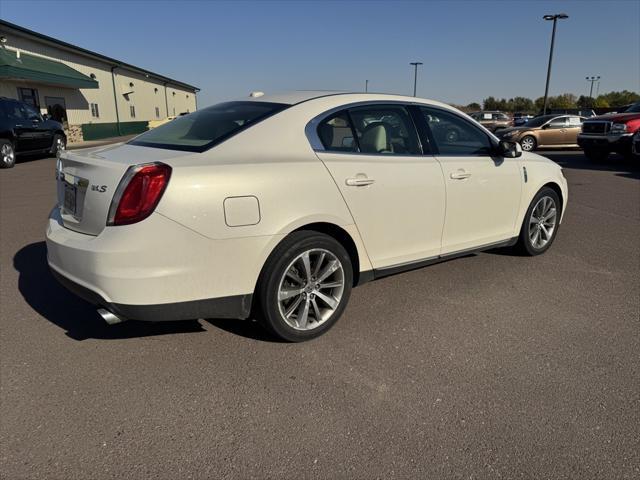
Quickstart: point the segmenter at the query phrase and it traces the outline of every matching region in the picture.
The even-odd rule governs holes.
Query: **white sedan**
[[[58,202],[50,214],[46,236],[50,269],[65,286],[96,305],[109,324],[129,319],[154,321],[205,318],[247,318],[254,314],[277,336],[293,342],[313,338],[327,331],[343,313],[353,287],[367,281],[483,249],[514,245],[529,256],[545,252],[552,245],[567,204],[567,183],[558,164],[534,153],[523,153],[516,143],[501,142],[466,114],[439,102],[404,96],[355,93],[295,92],[277,95],[258,95],[205,108],[142,134],[125,144],[86,152],[62,152],[57,164]]]

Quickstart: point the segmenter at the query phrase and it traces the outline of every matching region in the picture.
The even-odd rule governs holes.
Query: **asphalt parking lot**
[[[1,476],[8,479],[31,478],[83,479],[114,478],[519,478],[640,479],[640,167],[614,158],[600,165],[587,162],[580,152],[545,153],[564,166],[572,197],[554,247],[545,255],[534,258],[517,257],[500,250],[474,255],[373,282],[356,289],[344,316],[328,334],[307,344],[276,343],[250,321],[214,320],[151,324],[133,322],[108,327],[91,307],[59,287],[48,272],[43,238],[46,217],[54,201],[54,159],[32,160],[0,172],[1,324]]]

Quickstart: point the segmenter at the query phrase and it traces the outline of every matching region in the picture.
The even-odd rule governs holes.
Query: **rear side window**
[[[490,154],[492,147],[491,141],[487,135],[468,121],[454,114],[442,110],[425,107],[420,107],[420,110],[426,121],[440,153],[444,155],[485,155]]]
[[[413,122],[406,109],[401,106],[377,105],[353,108],[349,111],[357,137],[358,144],[362,153],[377,154],[412,154],[417,155],[421,153],[416,131]]]
[[[128,143],[135,145],[177,150],[200,152],[207,150],[220,143],[228,138],[268,117],[285,109],[289,105],[273,103],[253,101],[249,102],[226,102],[200,110],[188,115],[181,116],[161,126],[140,135]]]
[[[345,111],[334,114],[318,125],[317,133],[324,147],[328,151],[357,152],[358,147],[353,136],[353,132],[349,120],[348,116]]]

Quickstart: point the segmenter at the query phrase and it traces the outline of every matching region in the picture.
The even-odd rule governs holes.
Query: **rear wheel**
[[[605,160],[608,156],[609,152],[604,150],[598,149],[584,149],[584,154],[586,158],[592,161],[601,161]]]
[[[64,151],[66,148],[66,140],[64,136],[60,134],[55,134],[57,135],[54,135],[52,146],[50,151],[51,155],[56,156],[60,152]]]
[[[12,143],[8,140],[4,139],[0,139],[0,168],[12,168],[15,164],[15,151]]]
[[[537,147],[537,143],[536,138],[530,135],[526,135],[528,136],[523,137],[520,142],[522,150],[525,151],[533,151]]]
[[[342,314],[349,299],[353,280],[352,264],[348,254],[342,245],[331,237],[321,233],[310,231],[299,231],[290,235],[273,252],[266,263],[260,280],[257,293],[259,298],[262,322],[266,328],[285,341],[297,342],[312,339],[322,334],[334,325]]]
[[[552,189],[548,187],[543,187],[536,195],[532,201],[528,209],[523,222],[517,246],[521,253],[533,256],[541,254],[548,250],[553,242],[557,233],[561,213],[560,200],[558,194]]]

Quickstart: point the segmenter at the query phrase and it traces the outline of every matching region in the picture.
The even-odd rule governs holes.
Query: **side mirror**
[[[522,156],[522,149],[519,143],[515,142],[501,141],[498,146],[498,152],[502,157],[507,158],[516,158]]]
[[[46,114],[42,114],[43,120],[46,121],[50,119],[52,117],[49,114],[45,113]]]

